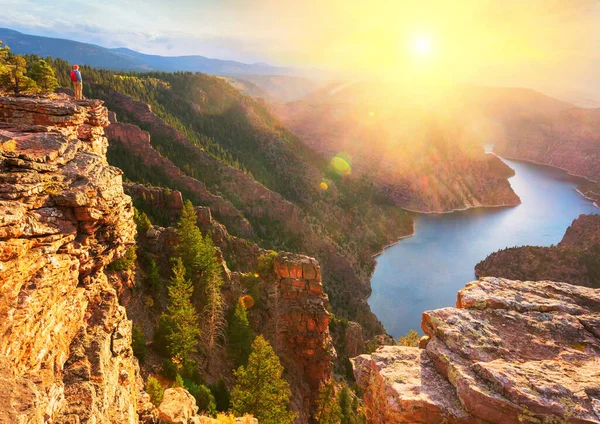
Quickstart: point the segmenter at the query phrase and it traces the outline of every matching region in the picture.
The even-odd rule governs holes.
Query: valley
[[[562,265],[555,259],[556,266],[565,268],[567,273],[533,272],[539,264],[533,259],[529,273],[519,267],[511,272],[517,265],[511,251],[525,248],[514,248],[523,245],[548,246],[557,244],[573,221],[582,214],[593,214],[589,219],[596,218],[600,210],[575,190],[583,179],[570,176],[563,171],[530,163],[504,160],[515,172],[509,183],[521,199],[521,204],[515,207],[503,208],[481,208],[444,214],[414,215],[415,225],[415,234],[388,248],[377,257],[377,266],[371,281],[373,290],[369,303],[373,311],[382,321],[387,331],[395,337],[402,336],[412,329],[420,331],[420,316],[423,311],[452,306],[456,300],[456,292],[467,282],[475,277],[492,276],[505,277],[510,279],[567,281],[590,286],[587,280],[568,274],[569,269],[582,269],[574,257],[565,258]],[[493,259],[487,259],[474,270],[475,265],[491,254]],[[541,254],[549,263],[553,262],[549,254]],[[590,253],[590,260],[597,260],[597,254]],[[491,253],[506,248],[503,252]],[[578,240],[583,237],[573,237]]]
[[[251,424],[480,423],[600,422],[598,381],[600,257],[598,199],[598,117],[595,109],[582,109],[531,90],[467,85],[424,85],[366,81],[321,83],[290,74],[268,75],[274,67],[192,57],[164,57],[61,40],[30,38],[3,29],[22,50],[77,47],[101,63],[124,64],[104,67],[82,66],[85,100],[72,100],[70,63],[58,57],[18,56],[0,48],[0,318],[0,382],[10,390],[0,393],[0,423]],[[202,65],[215,75],[188,71]]]

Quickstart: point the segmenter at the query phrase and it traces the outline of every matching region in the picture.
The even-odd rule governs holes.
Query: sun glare
[[[423,57],[427,57],[431,56],[434,50],[433,40],[432,40],[431,36],[424,34],[420,34],[413,37],[411,41],[411,47],[412,53],[416,56]]]

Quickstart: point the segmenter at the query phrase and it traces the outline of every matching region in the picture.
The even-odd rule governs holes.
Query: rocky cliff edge
[[[118,300],[117,290],[108,281],[104,273],[104,266],[122,255],[134,242],[135,230],[131,200],[123,192],[120,170],[108,165],[105,156],[107,144],[103,128],[108,125],[107,112],[100,101],[90,100],[73,102],[64,97],[43,98],[19,97],[0,97],[0,387],[0,423],[22,423],[137,422],[147,404],[147,396],[143,391],[137,363],[131,352],[131,324]]]
[[[600,423],[600,290],[547,281],[525,282],[487,277],[469,284],[459,292],[456,307],[423,312],[422,327],[427,336],[421,342],[422,349],[410,347],[386,346],[369,355],[361,355],[354,359],[354,370],[359,386],[365,391],[369,423]]]

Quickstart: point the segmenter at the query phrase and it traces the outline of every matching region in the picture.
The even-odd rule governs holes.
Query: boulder
[[[158,408],[159,420],[161,424],[188,424],[192,418],[196,416],[198,410],[195,399],[187,390],[180,388],[170,388],[165,390],[163,399]]]

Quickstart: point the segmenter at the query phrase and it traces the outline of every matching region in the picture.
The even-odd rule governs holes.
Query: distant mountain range
[[[184,56],[169,56],[149,55],[125,48],[107,48],[96,45],[64,39],[29,35],[5,28],[0,28],[0,40],[10,47],[13,52],[20,54],[34,54],[44,57],[49,56],[61,58],[71,63],[85,64],[95,67],[114,70],[149,71],[153,70],[170,72],[179,71],[185,71],[200,72],[225,76],[248,75],[299,75],[303,72],[299,69],[288,67],[277,67],[262,63],[248,64],[231,60],[214,59],[196,55]]]

